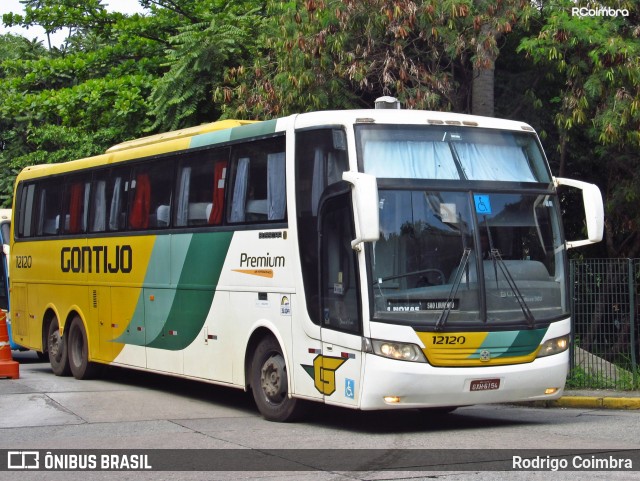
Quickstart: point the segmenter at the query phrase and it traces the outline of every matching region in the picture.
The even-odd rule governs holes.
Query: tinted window
[[[182,161],[179,166],[177,180],[177,193],[174,223],[175,226],[220,225],[222,221],[228,161],[228,149],[199,152]]]
[[[285,158],[284,137],[259,141],[235,147],[232,152],[230,200],[227,215],[228,222],[237,223],[282,221],[286,219]]]

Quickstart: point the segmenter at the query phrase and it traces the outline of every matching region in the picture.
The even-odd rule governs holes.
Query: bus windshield
[[[460,131],[455,140],[441,128],[438,141],[432,129],[410,127],[408,132],[367,127],[359,131],[360,159],[365,171],[387,180],[379,183],[380,239],[373,244],[369,257],[375,319],[430,327],[466,328],[487,323],[510,325],[525,323],[549,322],[567,314],[566,286],[557,198],[547,190],[550,177],[535,138],[509,132],[473,132],[473,136]],[[467,180],[463,187],[455,182],[434,184],[432,180]],[[535,182],[525,192],[513,182]],[[408,136],[415,140],[401,143],[391,140]],[[508,191],[496,181],[510,181]],[[460,139],[472,140],[472,136],[478,144],[460,143]],[[402,178],[417,179],[411,182],[392,180]],[[417,132],[421,130],[426,135],[419,141]],[[504,147],[509,142],[518,147]]]
[[[538,182],[549,183],[551,179],[544,157],[536,136],[531,133],[449,126],[361,125],[356,129],[360,158],[365,173],[381,178],[496,181]]]

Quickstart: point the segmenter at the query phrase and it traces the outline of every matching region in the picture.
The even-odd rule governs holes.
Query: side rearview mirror
[[[556,187],[564,185],[581,189],[582,193],[586,220],[588,240],[567,241],[566,245],[567,249],[599,242],[602,240],[604,227],[604,211],[602,195],[599,189],[596,185],[571,179],[553,177],[553,182]]]
[[[343,180],[353,185],[355,209],[356,238],[350,243],[355,250],[359,250],[359,244],[363,242],[370,242],[377,241],[380,235],[379,220],[379,202],[376,176],[362,173],[348,171],[343,173]]]

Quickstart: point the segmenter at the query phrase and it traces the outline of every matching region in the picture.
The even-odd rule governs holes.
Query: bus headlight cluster
[[[426,362],[424,355],[420,348],[416,344],[376,340],[371,340],[373,351],[376,355],[388,358],[414,362]]]
[[[563,352],[568,349],[570,341],[570,336],[568,335],[563,336],[548,340],[542,344],[542,345],[537,356],[538,358],[556,354]]]

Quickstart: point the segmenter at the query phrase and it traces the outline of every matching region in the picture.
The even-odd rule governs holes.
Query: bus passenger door
[[[322,353],[322,367],[316,370],[314,380],[317,388],[322,391],[326,402],[331,404],[358,405],[362,362],[362,324],[357,272],[357,256],[351,245],[354,235],[351,194],[343,192],[334,196],[325,198],[321,205],[320,228],[320,286]]]

